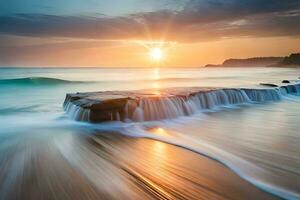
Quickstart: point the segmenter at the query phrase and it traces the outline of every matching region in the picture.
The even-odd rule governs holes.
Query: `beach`
[[[8,138],[1,142],[1,151],[7,156],[1,156],[1,181],[2,185],[1,199],[120,199],[239,199],[278,199],[273,196],[258,189],[242,179],[221,164],[208,158],[184,149],[158,141],[146,139],[137,139],[111,134],[97,134],[87,135],[62,135],[57,138],[47,134],[39,137],[30,135],[19,140]],[[60,144],[65,142],[72,142],[68,154],[61,153]],[[14,145],[8,146],[4,144],[13,144],[15,142],[19,144],[17,149]],[[64,149],[69,147],[64,144]]]
[[[263,82],[286,86],[298,84],[298,69],[278,68],[224,69],[220,74],[220,69],[176,68],[143,68],[117,69],[103,68],[95,69],[71,68],[1,68],[0,79],[0,127],[0,199],[279,199],[299,199],[300,137],[299,133],[300,101],[298,86],[275,88],[258,84]],[[63,105],[67,94],[81,94],[86,92],[117,93],[126,93],[143,89],[154,94],[158,99],[163,98],[164,110],[156,102],[144,100],[139,113],[145,116],[141,118],[125,118],[120,121],[116,118],[106,122],[91,122],[73,118],[79,112],[68,112]],[[161,96],[166,88],[178,88],[182,91],[190,92],[192,88],[230,88],[203,96],[185,97],[179,101],[172,101]],[[183,102],[190,107],[192,112],[179,112],[176,102]],[[281,80],[291,80],[291,84],[283,84]],[[155,118],[159,112],[168,113]],[[198,101],[198,97],[204,101]]]
[[[295,0],[116,0],[77,0],[67,1],[53,0],[20,0],[6,1],[2,0],[0,7],[0,200],[155,200],[267,200],[271,199],[300,200],[300,0]]]

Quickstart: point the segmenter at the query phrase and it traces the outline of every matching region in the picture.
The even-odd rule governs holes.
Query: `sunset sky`
[[[2,0],[0,4],[0,66],[74,66],[131,67],[150,66],[155,64],[149,57],[149,48],[159,46],[163,49],[164,58],[161,64],[167,66],[183,66],[196,67],[210,63],[217,64],[230,57],[239,58],[262,56],[281,56],[300,51],[300,0],[294,0],[63,0]]]

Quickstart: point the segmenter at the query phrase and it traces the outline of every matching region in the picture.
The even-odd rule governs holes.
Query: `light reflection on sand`
[[[0,156],[0,182],[0,199],[131,199],[244,199],[248,198],[255,199],[274,199],[269,195],[262,192],[248,183],[242,180],[235,174],[218,163],[189,151],[157,141],[142,139],[134,139],[107,133],[98,135],[87,133],[77,135],[66,130],[55,136],[48,134],[44,134],[38,138],[29,136],[18,138],[9,138],[1,141],[1,151],[9,156]],[[164,135],[164,130],[157,127],[156,132]],[[24,163],[13,168],[15,162]]]

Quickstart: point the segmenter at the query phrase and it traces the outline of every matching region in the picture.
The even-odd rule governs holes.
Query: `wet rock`
[[[190,96],[200,92],[208,92],[214,90],[214,88],[186,88],[184,89],[174,88],[172,89],[168,89],[162,90],[158,93],[154,91],[149,91],[145,90],[141,91],[128,91],[130,92],[118,91],[96,92],[67,94],[65,100],[63,107],[68,114],[75,120],[82,121],[94,122],[115,121],[124,121],[127,119],[134,119],[136,114],[135,112],[140,105],[144,101],[141,99],[147,99],[151,100],[155,103],[162,104],[166,103],[170,103],[170,101],[173,97],[175,98],[180,96],[182,99],[186,99]],[[148,108],[151,110],[152,108]]]
[[[67,94],[64,104],[64,109],[72,119],[80,121],[85,121],[95,123],[109,121],[155,121],[165,119],[171,119],[183,116],[189,116],[201,110],[213,109],[220,106],[229,105],[239,105],[245,103],[260,102],[277,101],[281,99],[281,92],[288,94],[300,93],[300,84],[289,84],[279,85],[268,83],[260,83],[271,88],[203,88],[199,87],[185,88],[176,88],[162,89],[158,91],[140,90],[142,91],[119,91],[97,92],[81,93]]]
[[[270,83],[261,83],[259,84],[263,86],[274,87],[278,87],[278,85]]]

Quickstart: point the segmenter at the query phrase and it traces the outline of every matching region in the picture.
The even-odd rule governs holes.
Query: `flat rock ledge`
[[[115,91],[95,92],[79,93],[67,94],[63,105],[64,109],[76,120],[83,121],[95,122],[114,121],[114,120],[123,121],[127,118],[131,117],[136,109],[140,105],[141,99],[150,99],[173,98],[178,97],[186,99],[201,92],[205,93],[217,90],[218,88],[195,88],[172,88],[160,90],[159,93],[148,90],[132,91]]]
[[[174,88],[164,89],[157,92],[148,90],[132,91],[116,91],[94,92],[67,94],[63,106],[68,115],[75,120],[95,123],[107,121],[125,121],[128,119],[135,121],[144,121],[157,120],[193,114],[193,109],[210,109],[216,106],[254,102],[275,101],[280,100],[282,94],[293,93],[300,93],[300,85],[297,81],[292,84],[282,84],[280,87],[274,84],[264,83],[257,88],[252,89],[246,88],[205,88],[201,87],[183,88]],[[142,120],[137,119],[137,115],[141,115]],[[198,108],[196,104],[201,104]]]

